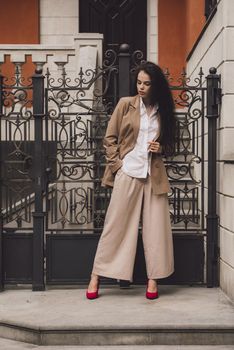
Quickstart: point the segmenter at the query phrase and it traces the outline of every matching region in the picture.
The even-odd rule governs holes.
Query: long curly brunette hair
[[[151,62],[147,61],[142,63],[138,66],[134,72],[133,90],[133,94],[136,95],[137,93],[137,78],[140,71],[143,71],[149,75],[151,79],[151,87],[150,104],[153,105],[158,104],[161,120],[160,118],[161,127],[160,136],[158,140],[162,146],[164,155],[168,156],[172,155],[175,151],[176,127],[176,120],[174,111],[175,107],[171,91],[167,80],[162,70],[159,66]]]

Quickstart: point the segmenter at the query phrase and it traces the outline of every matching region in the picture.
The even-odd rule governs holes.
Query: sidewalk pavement
[[[159,285],[159,298],[153,301],[145,299],[145,287],[139,286],[133,286],[128,289],[121,289],[117,286],[105,286],[100,288],[100,298],[91,301],[86,299],[84,286],[57,288],[51,287],[44,292],[33,292],[28,289],[8,289],[0,294],[0,326],[4,324],[32,328],[39,330],[85,330],[115,329],[115,331],[133,329],[137,330],[166,329],[178,330],[213,329],[234,329],[234,305],[219,288],[207,288],[203,286],[169,286]],[[161,345],[156,346],[140,345],[140,347],[133,347],[133,349],[167,349]],[[106,347],[102,345],[96,349],[115,349],[110,344]],[[95,346],[89,347],[82,347],[76,346],[77,349],[89,349],[96,350]],[[169,350],[180,349],[179,344],[175,348],[165,345]],[[219,349],[232,349],[227,344]],[[121,347],[127,350],[131,350],[131,345]],[[193,350],[191,346],[185,345],[184,349]],[[58,349],[75,349],[67,346]],[[28,349],[36,348],[31,344]],[[0,342],[0,350],[4,349]],[[201,347],[208,350],[210,347]],[[215,350],[214,343],[211,348]],[[47,345],[46,350],[51,349]],[[46,348],[41,346],[40,350]],[[1,332],[0,336],[5,337]],[[57,347],[50,347],[55,350]],[[118,345],[118,350],[122,349]]]
[[[30,344],[22,343],[10,340],[4,339],[0,339],[0,349],[3,350],[234,350],[234,345],[223,345],[215,346],[217,345],[207,346],[200,346],[202,345],[194,346],[184,345],[178,346],[170,345],[172,346],[166,345],[152,345],[144,346],[140,345],[136,346],[128,346],[130,345],[122,346],[65,346],[38,346]]]

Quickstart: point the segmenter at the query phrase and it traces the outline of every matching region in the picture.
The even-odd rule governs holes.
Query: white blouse
[[[133,150],[126,154],[123,160],[122,171],[126,174],[132,177],[141,178],[146,178],[148,173],[150,175],[151,156],[151,152],[149,152],[149,141],[154,141],[158,138],[160,130],[159,129],[159,121],[158,106],[154,106],[154,107],[149,117],[147,114],[146,109],[141,97],[140,100],[140,126],[138,135],[137,140],[135,146]]]

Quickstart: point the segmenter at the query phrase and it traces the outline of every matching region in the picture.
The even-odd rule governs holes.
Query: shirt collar
[[[144,113],[146,113],[146,108],[144,103],[143,102],[142,97],[140,97],[140,106],[141,114]],[[158,113],[158,109],[159,109],[157,102],[154,106],[150,116],[152,116]]]

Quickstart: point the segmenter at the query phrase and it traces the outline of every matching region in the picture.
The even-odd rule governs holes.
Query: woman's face
[[[150,101],[151,87],[151,79],[149,75],[145,72],[144,71],[140,71],[138,74],[137,79],[137,91],[139,95],[140,96],[141,96],[143,100],[148,101]]]

